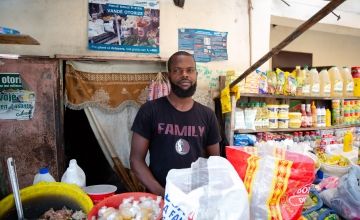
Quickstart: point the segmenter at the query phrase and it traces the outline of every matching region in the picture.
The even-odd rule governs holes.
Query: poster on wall
[[[32,118],[34,113],[35,107],[35,92],[27,90],[24,90],[23,84],[19,73],[0,73],[0,119],[28,120]]]
[[[227,50],[227,32],[223,32],[215,31],[200,29],[187,29],[181,28],[183,29],[178,29],[178,46],[179,50],[187,51],[193,54],[196,62],[206,62],[226,60],[228,59]]]
[[[159,17],[160,13],[159,6],[159,0],[149,0],[145,1],[133,0],[88,0],[88,48],[92,50],[142,53],[155,54],[159,54]]]

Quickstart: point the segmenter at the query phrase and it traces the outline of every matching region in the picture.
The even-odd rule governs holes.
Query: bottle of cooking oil
[[[354,86],[354,84],[350,69],[347,67],[342,67],[344,68],[340,68],[340,72],[342,76],[343,82],[343,95],[344,97],[348,97],[353,96]]]
[[[301,66],[296,66],[295,72],[296,72],[297,87],[296,94],[296,95],[301,96],[303,95],[302,92],[303,87],[305,78],[306,76],[305,77],[305,72],[302,71],[300,67]]]
[[[319,74],[317,70],[315,69],[317,68],[312,68],[310,71],[311,79],[312,77],[311,90],[311,96],[319,96],[320,94],[320,83]]]
[[[309,96],[311,95],[311,91],[312,79],[310,71],[309,71],[307,66],[305,66],[303,70],[301,71],[303,71],[303,75],[305,76],[303,85],[302,90],[302,95],[305,96]]]
[[[343,82],[342,77],[339,71],[338,67],[334,66],[335,67],[331,67],[328,71],[331,84],[331,97],[342,97],[343,93]]]
[[[344,136],[343,150],[344,152],[348,152],[352,151],[352,146],[353,136],[351,131],[347,131]]]
[[[330,97],[331,91],[331,84],[328,72],[326,69],[322,69],[319,74],[320,82],[320,96],[326,97]]]

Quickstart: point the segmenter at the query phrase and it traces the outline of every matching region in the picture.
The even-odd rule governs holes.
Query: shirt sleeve
[[[220,142],[221,140],[220,132],[219,130],[219,126],[215,115],[213,111],[210,111],[209,114],[209,125],[207,139],[207,146],[215,144]]]
[[[137,133],[143,137],[149,140],[150,140],[151,136],[151,133],[152,119],[149,106],[145,104],[141,106],[134,120],[133,124],[131,128],[132,131]]]

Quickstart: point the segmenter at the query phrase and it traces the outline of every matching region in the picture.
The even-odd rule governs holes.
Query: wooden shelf
[[[40,43],[36,40],[30,36],[28,35],[7,34],[0,34],[0,44],[14,44],[31,45],[40,45]]]
[[[360,126],[360,125],[336,125],[338,126],[322,127],[318,127],[300,128],[287,128],[269,129],[260,129],[256,130],[244,129],[237,129],[233,130],[234,133],[241,134],[251,133],[268,132],[289,132],[306,131],[325,130],[335,129],[346,128],[355,127]]]
[[[241,97],[249,97],[262,98],[266,98],[285,99],[290,99],[297,100],[295,99],[304,100],[326,100],[343,99],[347,100],[354,99],[360,99],[360,97],[324,97],[306,96],[293,96],[279,95],[265,94],[247,93],[241,93]]]
[[[95,61],[93,60],[100,61],[116,61],[120,60],[125,61],[135,61],[154,62],[166,62],[167,60],[168,59],[164,59],[159,56],[99,56],[79,55],[71,55],[57,54],[56,53],[55,58],[67,60],[90,60]]]

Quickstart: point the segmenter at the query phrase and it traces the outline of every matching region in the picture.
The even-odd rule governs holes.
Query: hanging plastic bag
[[[169,171],[166,179],[165,198],[164,197],[165,204],[163,210],[163,219],[168,220],[172,219],[213,220],[245,220],[249,219],[249,212],[248,195],[243,183],[230,163],[223,157],[213,156],[208,159],[200,158],[195,162],[191,164],[191,168],[183,169],[173,169]]]
[[[311,158],[304,155],[284,150],[283,148],[270,147],[260,151],[255,147],[245,147],[241,148],[226,146],[226,154],[227,158],[232,164],[239,175],[244,182],[246,188],[249,194],[250,206],[250,219],[298,219],[301,215],[303,205],[309,193],[310,186],[315,177],[315,166],[314,162]]]
[[[161,97],[166,96],[170,93],[170,87],[169,83],[167,79],[163,74],[164,73],[159,72],[156,76],[154,80],[151,80],[150,84],[148,88],[148,94],[147,101],[153,100]]]
[[[332,189],[326,190],[320,193],[320,195],[323,200],[325,204],[334,210],[340,215],[346,219],[360,219],[360,166],[354,166],[350,169],[349,173],[341,177],[339,183],[338,187],[336,189]]]

